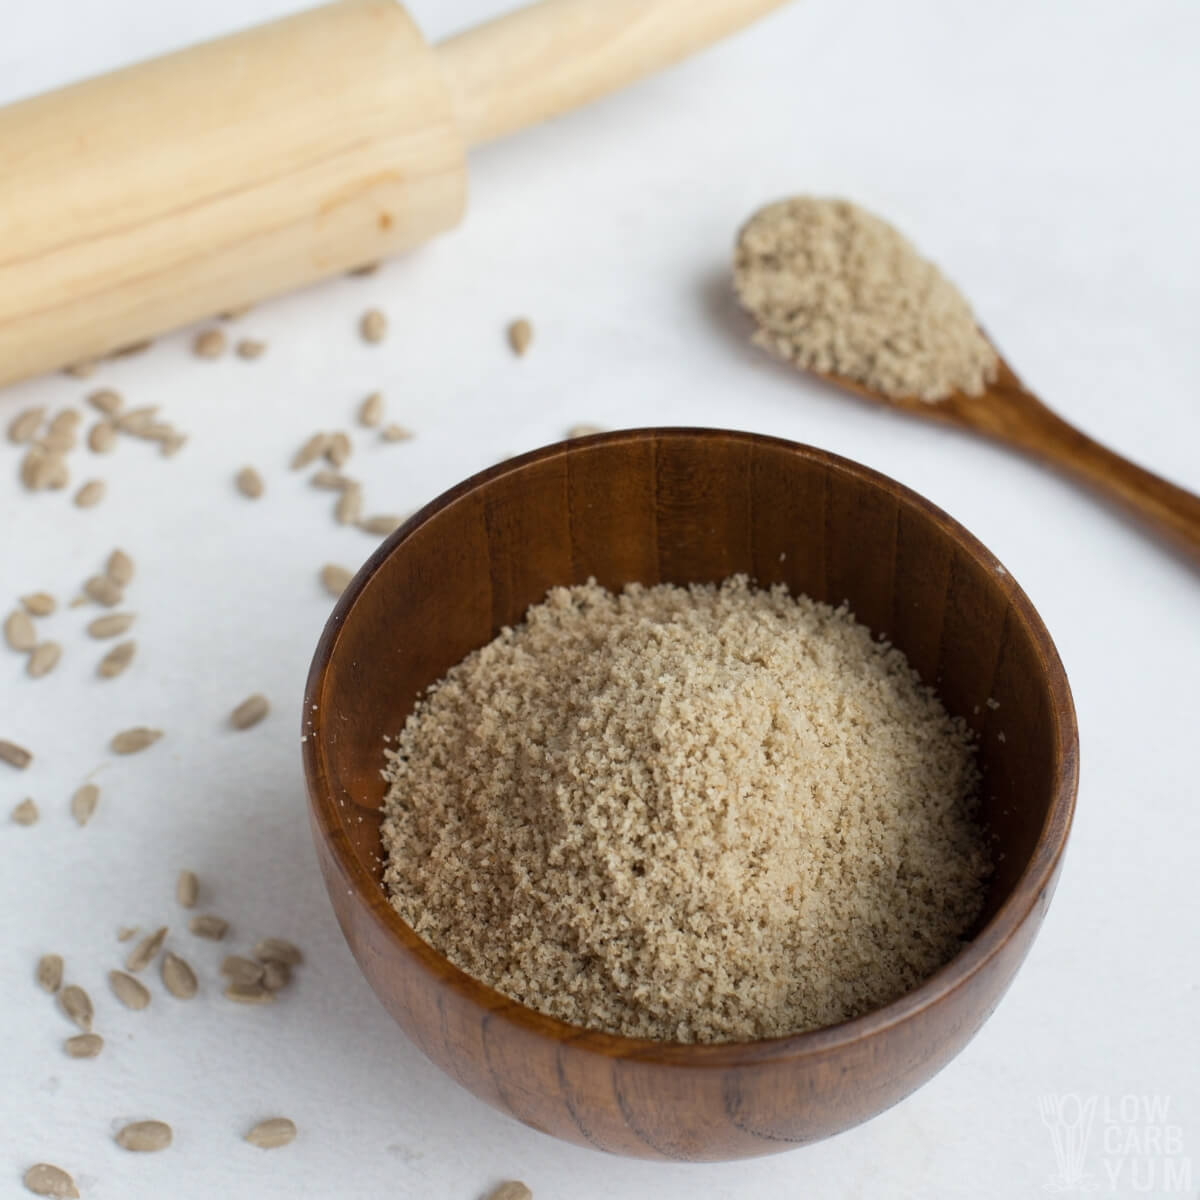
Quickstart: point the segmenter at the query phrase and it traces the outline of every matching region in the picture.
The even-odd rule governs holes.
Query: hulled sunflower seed
[[[386,442],[398,442],[412,439],[414,435],[411,431],[397,424],[390,424],[381,431],[381,439]]]
[[[39,490],[41,486],[41,473],[46,456],[45,451],[35,444],[23,456],[19,470],[19,477],[22,484],[27,490]]]
[[[353,578],[353,573],[347,568],[332,564],[327,564],[321,568],[320,575],[321,582],[329,594],[335,598],[339,598]]]
[[[359,407],[358,418],[362,425],[369,428],[376,428],[382,423],[384,412],[384,401],[381,392],[373,392],[364,399]]]
[[[520,1181],[506,1181],[490,1193],[488,1200],[532,1200],[532,1193],[528,1186]]]
[[[219,357],[225,352],[227,341],[226,336],[222,330],[215,328],[210,328],[197,334],[193,341],[193,351],[197,357],[211,360]]]
[[[92,637],[98,639],[105,639],[117,636],[126,632],[132,625],[135,619],[135,613],[113,613],[96,618],[89,623],[86,628],[88,634]]]
[[[265,489],[262,477],[252,466],[246,466],[239,471],[235,477],[235,484],[239,492],[244,496],[251,499],[259,499],[263,494]]]
[[[126,942],[132,939],[138,933],[138,927],[131,927],[123,926],[118,928],[117,937],[118,942]]]
[[[224,995],[229,999],[237,1003],[252,1005],[260,1005],[274,1003],[275,995],[260,984],[245,984],[231,983],[224,990]]]
[[[132,558],[125,552],[118,548],[111,552],[106,563],[104,574],[116,584],[122,588],[128,585],[134,576],[135,568]]]
[[[110,743],[111,750],[115,753],[123,755],[137,753],[149,747],[163,736],[161,731],[144,727],[135,727],[120,732],[113,737]]]
[[[69,474],[65,459],[58,451],[47,451],[37,475],[37,487],[52,490],[60,490],[66,487],[69,482]]]
[[[362,493],[361,486],[356,483],[350,483],[343,490],[335,507],[335,517],[338,523],[345,525],[355,524],[361,515],[362,503]]]
[[[81,826],[86,825],[95,812],[100,794],[98,786],[93,783],[85,783],[74,792],[71,801],[71,813],[76,822]]]
[[[4,739],[0,739],[0,760],[18,769],[25,769],[33,758],[32,753],[23,747]]]
[[[185,960],[169,951],[164,954],[161,964],[161,975],[163,983],[169,993],[178,999],[189,999],[195,996],[198,989],[198,984],[194,971]]]
[[[187,436],[172,429],[157,439],[161,446],[161,452],[164,457],[172,457],[187,444]]]
[[[64,1050],[72,1058],[94,1058],[100,1053],[104,1045],[104,1039],[97,1033],[82,1033],[67,1039],[64,1043]]]
[[[103,420],[95,423],[89,431],[87,440],[89,448],[96,453],[109,453],[115,445],[116,439],[116,427],[111,421]]]
[[[231,715],[231,723],[236,730],[247,730],[262,721],[269,714],[269,703],[266,697],[257,693],[249,697],[234,709]]]
[[[139,972],[152,962],[159,952],[168,932],[168,926],[162,926],[141,940],[127,958],[125,965],[127,970],[131,972]]]
[[[7,434],[9,441],[14,444],[27,444],[33,440],[41,426],[44,418],[45,410],[41,406],[24,410],[16,415],[8,425]]]
[[[28,652],[33,649],[37,641],[36,629],[28,614],[24,610],[16,609],[5,620],[4,629],[6,641],[10,648],[19,652]]]
[[[353,481],[339,472],[329,468],[321,468],[310,478],[310,484],[315,487],[330,490],[341,490],[350,485]]]
[[[57,603],[53,596],[45,592],[35,592],[22,597],[21,602],[27,612],[33,617],[45,617],[51,615],[56,611]]]
[[[11,814],[11,820],[15,823],[22,826],[31,826],[37,823],[40,815],[37,805],[31,798],[26,798],[13,808]]]
[[[113,607],[121,601],[123,594],[122,586],[106,574],[92,576],[85,583],[83,589],[86,596],[94,602],[107,607]]]
[[[268,961],[263,965],[261,982],[266,989],[273,992],[281,990],[291,983],[291,967],[285,963],[273,961]]]
[[[261,939],[254,948],[253,955],[260,962],[277,962],[292,966],[300,965],[303,961],[303,956],[301,951],[296,945],[285,939],[273,937]]]
[[[23,1177],[23,1184],[29,1192],[39,1196],[57,1198],[78,1198],[80,1194],[71,1175],[60,1167],[47,1163],[38,1163],[28,1168]]]
[[[232,321],[238,319],[254,309],[254,303],[247,303],[232,307],[218,313],[219,319],[226,321]]]
[[[30,654],[26,666],[26,673],[33,678],[40,678],[52,671],[61,658],[61,647],[59,643],[52,641],[47,641],[37,645]]]
[[[124,1006],[135,1011],[141,1011],[151,1003],[151,993],[141,982],[130,975],[118,970],[111,970],[108,976],[113,993]]]
[[[359,523],[359,528],[365,532],[375,535],[386,535],[391,533],[403,523],[404,518],[400,516],[387,514],[389,515],[378,515],[362,519]]]
[[[297,451],[291,461],[291,470],[300,469],[310,464],[325,454],[329,441],[328,434],[321,432],[313,434]]]
[[[221,964],[220,971],[231,983],[243,986],[254,986],[262,983],[264,978],[265,970],[263,965],[251,959],[238,955],[228,955]]]
[[[160,405],[147,405],[121,412],[114,417],[117,429],[121,432],[137,437],[150,437],[150,432],[164,427],[157,419]]]
[[[353,449],[352,444],[347,434],[341,431],[335,431],[330,437],[325,453],[327,459],[334,468],[341,468],[349,458]]]
[[[103,657],[97,666],[97,674],[102,678],[113,678],[121,674],[130,664],[136,651],[136,641],[130,640],[118,644]]]
[[[238,357],[248,361],[256,360],[266,352],[267,345],[264,341],[246,338],[238,341],[235,348]]]
[[[373,275],[378,272],[382,264],[380,261],[372,261],[348,270],[346,274],[351,277],[365,277]]]
[[[77,433],[81,415],[77,411],[68,409],[57,413],[50,423],[47,434],[43,439],[43,445],[52,452],[64,454],[74,449],[77,443]]]
[[[198,898],[199,883],[197,875],[192,870],[184,869],[179,872],[176,885],[176,899],[180,906],[190,909],[194,907]]]
[[[112,417],[120,413],[124,405],[124,400],[120,393],[110,388],[102,388],[94,391],[88,395],[87,402],[94,408],[106,416]]]
[[[61,956],[56,954],[45,954],[39,959],[36,971],[37,982],[44,991],[53,994],[57,992],[62,984],[63,972],[63,960]]]
[[[191,918],[189,922],[189,929],[193,935],[210,940],[218,941],[224,938],[229,926],[227,920],[211,914],[201,914]]]
[[[510,345],[515,354],[519,357],[526,353],[531,343],[533,335],[533,328],[531,322],[525,318],[519,318],[509,324],[507,332]]]
[[[99,360],[95,359],[85,360],[69,365],[64,369],[64,373],[75,378],[87,378],[94,374],[99,364]]]
[[[77,507],[88,508],[95,506],[103,500],[106,490],[106,484],[100,480],[92,480],[83,484],[77,492],[74,498],[74,502]]]
[[[566,436],[568,440],[584,437],[603,432],[602,428],[598,426],[590,424],[578,424],[570,427],[566,432]]]
[[[91,1032],[93,1013],[92,1003],[86,991],[77,985],[71,984],[62,988],[58,995],[59,1005],[64,1014],[84,1032]]]
[[[361,335],[364,341],[371,344],[380,343],[386,335],[387,329],[387,320],[385,314],[377,309],[369,309],[361,316],[359,326]]]
[[[139,355],[145,352],[153,346],[153,339],[144,339],[117,348],[111,351],[105,356],[109,359],[117,359]]]
[[[256,1147],[269,1149],[282,1147],[292,1142],[297,1134],[296,1126],[289,1118],[277,1117],[260,1121],[246,1133],[245,1140]]]
[[[156,1152],[169,1147],[172,1141],[172,1130],[166,1123],[154,1120],[148,1120],[131,1123],[125,1126],[116,1134],[115,1141],[124,1149],[135,1152]]]

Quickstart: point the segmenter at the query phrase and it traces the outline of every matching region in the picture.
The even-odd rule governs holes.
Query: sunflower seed
[[[353,578],[353,573],[346,568],[332,564],[327,564],[321,568],[320,575],[321,582],[329,594],[336,598],[340,597]]]
[[[75,448],[77,441],[77,433],[81,415],[75,410],[68,409],[58,412],[50,423],[47,433],[42,443],[49,449],[58,453],[65,453]]]
[[[137,437],[145,437],[150,436],[150,431],[163,426],[156,419],[159,408],[158,404],[140,407],[122,412],[116,415],[115,422],[117,429],[121,432]]]
[[[35,592],[21,598],[22,605],[30,615],[37,617],[43,617],[51,615],[56,611],[57,604],[53,596],[44,592]]]
[[[359,528],[365,532],[375,535],[386,535],[391,533],[403,523],[404,517],[393,515],[378,515],[362,519],[359,523]]]
[[[347,525],[356,523],[361,515],[362,501],[361,485],[351,482],[342,492],[335,507],[335,517],[339,524]]]
[[[381,392],[373,392],[362,401],[358,413],[359,420],[362,425],[369,428],[375,428],[381,424],[384,413],[384,401]]]
[[[136,1152],[157,1152],[171,1145],[172,1139],[172,1130],[166,1123],[152,1120],[131,1123],[125,1126],[117,1133],[115,1139],[122,1148]]]
[[[360,332],[364,341],[372,344],[376,344],[382,341],[386,335],[387,329],[387,319],[383,312],[377,309],[370,309],[365,312],[360,320]]]
[[[310,436],[308,440],[302,445],[293,457],[290,465],[293,470],[303,468],[325,454],[329,441],[329,436],[321,431]]]
[[[45,410],[40,407],[25,409],[16,415],[8,426],[7,433],[9,441],[14,444],[27,444],[35,437],[43,422]]]
[[[128,667],[134,656],[136,649],[136,641],[130,640],[118,644],[103,657],[97,666],[97,674],[102,678],[113,678],[119,675]]]
[[[0,760],[18,769],[24,769],[32,761],[33,755],[25,748],[4,739],[0,739]]]
[[[229,927],[227,921],[217,916],[209,914],[203,914],[192,917],[189,923],[189,929],[193,935],[210,940],[218,941],[223,939]]]
[[[105,639],[117,636],[126,632],[132,625],[135,619],[135,613],[112,613],[94,619],[86,627],[87,633],[95,639]]]
[[[303,961],[303,956],[301,950],[291,942],[281,938],[269,937],[259,941],[253,952],[254,957],[261,962],[277,962],[292,966],[300,965]]]
[[[140,752],[153,744],[163,736],[161,731],[144,727],[134,727],[120,732],[113,737],[110,743],[111,750],[115,753],[124,755]]]
[[[15,806],[11,813],[11,818],[14,823],[23,826],[31,826],[38,821],[40,814],[36,804],[32,799],[27,798]]]
[[[138,933],[138,927],[133,927],[123,926],[118,929],[117,938],[118,942],[126,942],[132,939]]]
[[[33,649],[37,640],[36,631],[32,621],[27,613],[19,609],[13,611],[6,619],[4,627],[6,641],[10,648],[19,652],[27,652]]]
[[[124,405],[124,400],[121,394],[110,388],[104,388],[91,392],[87,398],[87,402],[98,411],[107,416],[111,417],[120,413]]]
[[[242,339],[237,342],[235,349],[238,356],[245,360],[250,361],[260,358],[268,347],[264,341],[253,339]]]
[[[30,1167],[23,1176],[23,1183],[28,1191],[39,1196],[57,1198],[78,1198],[80,1194],[71,1175],[60,1167],[47,1163],[37,1163]]]
[[[281,990],[291,983],[291,967],[285,963],[273,961],[267,961],[262,968],[262,984],[268,991],[275,992]]]
[[[52,641],[46,641],[36,646],[30,654],[26,666],[26,673],[33,678],[40,678],[49,673],[58,663],[61,657],[61,647],[59,643]]]
[[[487,1200],[532,1200],[532,1193],[526,1184],[520,1181],[508,1181],[503,1183],[490,1194]]]
[[[61,986],[63,974],[63,960],[61,956],[56,954],[46,954],[39,959],[36,971],[36,976],[39,986],[45,991],[52,994],[57,992]]]
[[[289,1118],[277,1117],[259,1122],[245,1134],[245,1140],[256,1147],[268,1149],[281,1147],[290,1143],[295,1139],[297,1132],[295,1124]]]
[[[382,264],[378,261],[372,261],[351,269],[346,272],[347,275],[353,277],[364,277],[374,275],[380,268]]]
[[[116,584],[121,587],[127,586],[131,581],[134,575],[135,569],[133,561],[127,553],[118,548],[113,550],[107,559],[104,574]]]
[[[275,994],[267,990],[260,984],[245,984],[231,983],[224,990],[224,995],[229,999],[237,1003],[252,1005],[272,1004],[275,1000]]]
[[[64,368],[64,373],[75,378],[88,378],[94,373],[99,363],[95,358],[90,360],[84,360],[70,365]]]
[[[352,452],[352,444],[347,434],[341,431],[335,431],[330,437],[325,453],[327,459],[334,468],[341,468],[349,458]]]
[[[105,483],[100,480],[91,480],[82,485],[74,497],[74,502],[77,507],[88,508],[95,506],[103,500],[106,489]]]
[[[531,322],[525,318],[519,318],[510,323],[507,332],[510,345],[517,356],[523,356],[530,346],[533,335],[533,328]]]
[[[62,988],[58,997],[60,1006],[64,1014],[84,1032],[90,1032],[93,1018],[93,1008],[91,1000],[86,991],[77,985],[71,984]]]
[[[213,359],[220,357],[225,352],[227,341],[226,336],[222,330],[215,328],[211,328],[198,333],[193,342],[193,351],[198,358]]]
[[[37,473],[37,487],[52,490],[60,490],[66,487],[69,481],[69,473],[63,455],[56,451],[48,451]]]
[[[180,906],[190,909],[194,907],[197,901],[199,884],[197,875],[192,870],[184,869],[179,872],[176,885],[176,899]]]
[[[178,999],[189,999],[196,995],[198,987],[196,976],[189,964],[178,956],[167,950],[163,957],[161,965],[161,975],[164,985],[169,993]]]
[[[143,353],[153,346],[153,339],[144,339],[114,349],[105,356],[109,359],[116,359],[133,356]]]
[[[381,431],[381,439],[387,442],[396,442],[408,440],[414,437],[413,433],[400,425],[394,424],[390,424]]]
[[[130,953],[125,964],[127,970],[131,972],[139,972],[152,962],[159,952],[167,934],[169,927],[164,926],[159,928],[141,940]]]
[[[265,696],[256,693],[249,697],[234,709],[231,715],[231,723],[236,730],[246,730],[257,724],[269,714],[269,702]]]
[[[254,960],[238,955],[228,955],[223,961],[219,971],[233,984],[244,986],[254,986],[263,982],[264,976],[264,966]]]
[[[39,490],[42,469],[46,456],[45,451],[38,446],[34,445],[27,451],[22,459],[19,471],[19,478],[24,487],[29,490]]]
[[[106,574],[89,577],[83,587],[84,592],[92,601],[107,607],[115,606],[122,598],[123,593],[121,585]]]
[[[104,1041],[100,1035],[93,1033],[83,1033],[68,1038],[64,1043],[64,1049],[69,1056],[75,1058],[94,1058],[103,1050]]]
[[[86,825],[93,815],[96,809],[99,797],[99,787],[93,783],[86,783],[77,789],[71,798],[71,813],[76,822],[81,826]]]
[[[341,473],[329,468],[321,468],[311,477],[310,482],[312,486],[328,490],[341,490],[350,485],[353,481]]]
[[[254,307],[254,303],[246,303],[241,305],[235,306],[218,313],[218,317],[222,320],[228,321],[232,321],[237,319],[251,311]]]
[[[145,1009],[151,1001],[151,994],[143,984],[132,976],[117,970],[111,970],[109,974],[109,980],[113,992],[121,1003],[130,1010],[139,1011]]]
[[[599,426],[588,424],[578,424],[570,427],[566,432],[567,439],[575,439],[603,432],[603,429]]]
[[[246,466],[239,471],[235,477],[235,484],[239,492],[244,496],[251,499],[259,499],[265,491],[263,481],[259,473],[252,466]]]
[[[113,448],[116,441],[116,427],[111,421],[103,420],[95,423],[89,431],[87,440],[89,448],[96,453],[109,453]]]

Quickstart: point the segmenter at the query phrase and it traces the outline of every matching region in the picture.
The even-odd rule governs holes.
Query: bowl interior
[[[339,603],[317,656],[330,666],[310,682],[310,700],[320,711],[315,753],[328,785],[323,809],[367,874],[383,886],[379,831],[384,737],[398,732],[422,690],[556,586],[594,578],[614,590],[628,583],[719,581],[738,571],[836,605],[847,600],[858,618],[901,648],[925,681],[935,685],[948,709],[978,732],[984,783],[981,811],[993,841],[995,869],[980,927],[997,911],[1029,861],[1056,795],[1056,756],[1071,709],[1065,679],[1042,625],[1021,590],[984,547],[931,504],[886,478],[824,452],[773,439],[718,431],[640,430],[569,442],[501,465],[445,494],[389,539]]]

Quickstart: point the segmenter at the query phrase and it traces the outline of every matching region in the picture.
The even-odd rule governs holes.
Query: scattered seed
[[[156,419],[159,409],[159,405],[148,405],[125,411],[116,415],[115,421],[118,431],[137,437],[149,437],[167,427]]]
[[[103,500],[106,490],[106,484],[100,480],[91,480],[82,485],[74,497],[74,502],[77,507],[88,508],[95,506]]]
[[[121,585],[106,574],[90,577],[85,583],[83,589],[88,598],[95,602],[108,607],[115,606],[122,598],[123,593]]]
[[[56,610],[57,604],[53,596],[44,592],[35,592],[21,598],[21,603],[29,614],[36,617],[45,617],[53,614]]]
[[[112,551],[107,561],[104,574],[120,587],[126,586],[131,582],[135,570],[133,561],[127,553],[118,548]]]
[[[363,426],[370,428],[378,427],[382,423],[384,412],[384,401],[381,392],[373,392],[362,401],[358,413],[358,419]]]
[[[71,1175],[60,1167],[47,1163],[37,1163],[30,1167],[23,1176],[24,1185],[29,1192],[43,1197],[64,1198],[78,1198],[80,1194]]]
[[[30,654],[26,666],[26,673],[33,678],[40,678],[52,671],[61,659],[61,647],[59,643],[52,641],[47,641],[37,645]]]
[[[273,1003],[275,999],[275,994],[269,991],[260,984],[243,984],[231,983],[224,990],[224,995],[229,999],[237,1003],[252,1005],[259,1005]]]
[[[91,392],[87,398],[87,402],[94,408],[106,416],[112,417],[120,413],[124,405],[124,400],[120,393],[110,388],[104,388]]]
[[[27,613],[19,609],[13,611],[6,620],[4,627],[6,641],[10,648],[19,652],[27,652],[33,649],[37,640],[34,624]]]
[[[161,445],[161,452],[164,457],[172,457],[187,444],[187,436],[176,431],[172,430],[158,438]]]
[[[387,442],[398,442],[412,439],[414,435],[411,431],[397,424],[390,424],[381,431],[381,439]]]
[[[340,597],[353,578],[353,573],[347,568],[332,564],[327,564],[321,568],[320,575],[321,582],[329,594],[336,598]]]
[[[0,739],[0,760],[18,769],[25,769],[33,758],[32,753],[23,747],[4,739]]]
[[[189,999],[195,996],[198,989],[198,984],[194,971],[185,960],[169,951],[163,955],[161,966],[161,975],[164,985],[169,993],[178,999]]]
[[[42,470],[46,456],[45,451],[35,445],[30,447],[22,459],[19,471],[19,478],[24,487],[30,490],[39,490]]]
[[[127,958],[125,966],[129,972],[139,972],[152,962],[159,952],[167,934],[168,927],[162,926],[141,940]]]
[[[71,801],[71,813],[78,825],[85,826],[94,814],[98,803],[99,795],[99,787],[93,783],[85,783],[74,792]]]
[[[251,466],[246,466],[239,471],[235,477],[235,484],[239,492],[244,496],[251,499],[258,499],[263,495],[265,488],[261,475]]]
[[[64,373],[75,378],[86,378],[91,376],[95,371],[99,363],[95,358],[90,360],[84,360],[64,368]]]
[[[387,320],[385,314],[377,309],[368,309],[360,319],[360,332],[363,339],[369,343],[376,344],[382,341],[386,335],[387,329]]]
[[[291,967],[285,963],[272,961],[268,961],[262,967],[262,984],[268,991],[275,992],[281,990],[291,983]]]
[[[403,523],[404,517],[393,515],[378,515],[363,519],[359,523],[359,528],[365,532],[376,535],[386,535],[391,533]]]
[[[43,422],[45,411],[41,406],[24,410],[16,415],[8,425],[7,433],[9,441],[15,444],[27,444],[35,437]]]
[[[508,1181],[503,1183],[489,1195],[488,1200],[532,1200],[532,1193],[528,1186],[520,1181]]]
[[[329,435],[323,432],[313,433],[292,458],[291,469],[301,469],[325,454],[329,441]]]
[[[172,1139],[172,1130],[166,1123],[152,1120],[131,1123],[123,1127],[116,1135],[115,1141],[124,1149],[136,1152],[157,1152],[171,1145]]]
[[[58,996],[59,1004],[64,1014],[84,1032],[91,1032],[93,1008],[90,998],[84,989],[72,983],[62,988]]]
[[[197,875],[192,870],[184,869],[179,872],[176,885],[176,899],[180,906],[190,909],[194,907],[198,898],[199,883]]]
[[[253,953],[254,957],[261,962],[277,962],[292,966],[300,965],[303,961],[302,951],[294,944],[284,939],[270,937],[261,940],[255,947]]]
[[[242,339],[237,342],[235,349],[238,356],[245,360],[251,361],[260,358],[265,352],[268,346],[264,341],[252,339]]]
[[[64,1049],[69,1056],[75,1058],[94,1058],[103,1050],[104,1040],[98,1033],[82,1033],[67,1039],[64,1043]]]
[[[238,955],[228,955],[223,961],[220,968],[221,973],[233,984],[244,986],[254,986],[263,982],[265,971],[264,966],[257,961]]]
[[[138,927],[131,927],[123,926],[118,929],[117,938],[119,942],[126,942],[132,939],[138,933]]]
[[[65,460],[60,452],[48,451],[39,469],[37,478],[39,488],[54,490],[60,490],[66,487],[69,481],[69,474]]]
[[[103,420],[95,423],[91,428],[88,435],[88,446],[94,453],[109,453],[115,445],[117,435],[115,426],[111,421]]]
[[[112,991],[124,1006],[135,1011],[140,1011],[146,1008],[151,1001],[151,993],[141,982],[130,975],[118,970],[113,970],[108,973]]]
[[[530,346],[533,335],[533,328],[531,322],[525,318],[520,318],[511,322],[507,329],[509,344],[517,356],[523,356]]]
[[[355,524],[361,515],[362,501],[362,493],[361,486],[356,483],[350,483],[343,490],[335,507],[335,517],[338,523],[345,525]]]
[[[336,468],[341,468],[350,457],[353,447],[348,435],[342,431],[336,431],[331,435],[325,452],[327,460]]]
[[[134,356],[143,353],[152,347],[153,339],[144,339],[112,350],[106,357],[110,359],[116,359]]]
[[[136,651],[136,641],[130,640],[118,644],[101,659],[97,668],[97,674],[102,678],[113,678],[124,672],[131,662]]]
[[[218,314],[219,319],[227,321],[233,321],[245,315],[253,309],[253,303],[248,303],[230,308]]]
[[[231,715],[231,723],[236,730],[246,730],[257,724],[269,714],[269,703],[266,697],[257,693],[249,697],[234,709]]]
[[[63,960],[61,956],[56,954],[45,954],[39,959],[36,971],[37,982],[44,991],[53,994],[57,992],[62,984],[63,972]]]
[[[193,342],[193,351],[197,357],[208,359],[216,359],[225,352],[227,341],[225,333],[217,328],[211,328],[198,333]]]
[[[590,424],[578,424],[568,428],[566,435],[567,439],[572,439],[579,438],[603,432],[602,428],[598,426]]]
[[[277,1148],[287,1145],[295,1139],[297,1132],[295,1124],[289,1118],[277,1117],[261,1121],[248,1131],[244,1138],[247,1142],[257,1147],[266,1149]]]
[[[77,433],[81,418],[78,411],[71,409],[65,409],[56,414],[50,423],[47,434],[43,441],[44,446],[56,452],[64,453],[74,449],[77,442]]]
[[[117,636],[126,632],[132,625],[135,619],[135,613],[112,613],[96,618],[89,623],[86,628],[89,635],[97,639],[105,639]]]
[[[340,473],[329,468],[321,468],[311,477],[310,482],[312,486],[329,490],[342,490],[351,484],[352,480]]]
[[[380,261],[372,261],[351,269],[347,271],[347,275],[353,277],[362,277],[374,275],[379,270],[382,265]]]
[[[224,938],[229,926],[227,921],[217,916],[209,914],[203,914],[192,917],[189,923],[189,929],[193,935],[210,940],[220,941]]]
[[[11,813],[11,818],[14,823],[23,826],[31,826],[38,821],[40,814],[36,804],[32,799],[27,798],[15,806]]]
[[[120,732],[113,737],[110,743],[110,747],[114,753],[125,755],[139,752],[152,745],[163,736],[162,731],[143,727],[134,727]]]

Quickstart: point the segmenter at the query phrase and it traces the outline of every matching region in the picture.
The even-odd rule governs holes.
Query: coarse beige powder
[[[969,304],[957,288],[891,225],[846,200],[798,196],[769,205],[755,214],[740,231],[735,252],[735,288],[741,304],[759,323],[753,342],[801,368],[843,376],[893,398],[913,397],[933,403],[956,390],[978,396],[996,375],[996,352],[979,330]]]
[[[879,642],[850,613],[734,577],[720,586],[629,586],[618,596],[594,585],[555,589],[516,626],[464,660],[426,693],[386,756],[386,883],[397,911],[417,932],[464,971],[537,1010],[592,1029],[681,1042],[759,1039],[824,1026],[865,1012],[902,995],[952,957],[980,910],[989,864],[973,813],[977,774],[970,731],[947,713],[897,650]]]

